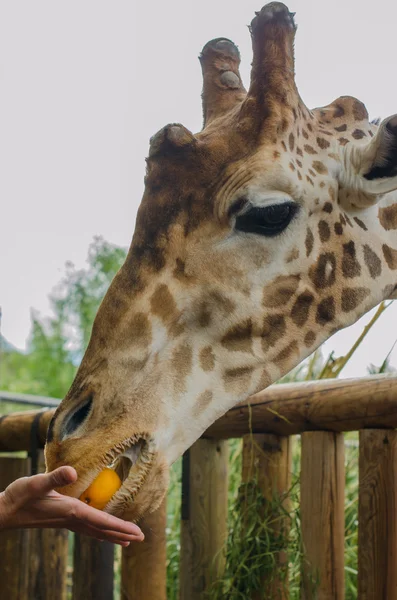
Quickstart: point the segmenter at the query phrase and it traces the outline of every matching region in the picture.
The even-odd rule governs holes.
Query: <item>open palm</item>
[[[52,472],[18,479],[7,487],[5,491],[0,494],[0,529],[29,528],[48,528],[57,527],[66,528],[75,532],[91,536],[99,540],[106,540],[126,547],[131,541],[141,541],[145,538],[137,525],[127,522],[91,507],[77,499],[61,495],[54,489],[77,481],[77,472],[71,467],[60,467]]]

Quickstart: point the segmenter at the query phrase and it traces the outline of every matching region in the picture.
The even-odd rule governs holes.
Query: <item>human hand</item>
[[[53,489],[75,482],[77,478],[77,472],[71,467],[61,467],[49,473],[20,478],[9,485],[0,495],[0,529],[31,528],[66,528],[72,531],[93,537],[101,541],[105,540],[123,546],[128,546],[131,541],[141,541],[145,538],[137,525],[127,522],[91,507],[77,499],[59,494]]]

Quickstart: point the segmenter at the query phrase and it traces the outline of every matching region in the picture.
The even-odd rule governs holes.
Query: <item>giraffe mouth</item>
[[[107,453],[102,463],[106,467],[111,468],[116,472],[122,481],[122,485],[109,501],[104,510],[110,513],[122,511],[132,504],[137,494],[144,484],[154,462],[156,454],[154,450],[154,441],[148,437],[150,436],[140,435],[131,438],[119,444]]]

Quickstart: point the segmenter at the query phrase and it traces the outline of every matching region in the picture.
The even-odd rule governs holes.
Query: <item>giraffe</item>
[[[170,465],[222,414],[239,402],[280,378],[338,330],[347,327],[382,300],[397,298],[397,192],[397,114],[380,122],[370,122],[363,102],[344,95],[323,108],[307,109],[295,85],[293,46],[296,28],[293,15],[284,4],[273,1],[256,14],[251,24],[253,58],[250,85],[246,92],[239,73],[240,54],[234,43],[222,37],[211,41],[202,50],[204,127],[195,135],[180,124],[169,124],[151,138],[143,198],[137,216],[135,230],[126,261],[112,283],[95,318],[91,338],[76,377],[50,424],[45,452],[48,470],[67,463],[77,468],[78,481],[60,491],[78,497],[105,465],[112,464],[124,482],[104,510],[134,520],[159,506],[166,492]]]

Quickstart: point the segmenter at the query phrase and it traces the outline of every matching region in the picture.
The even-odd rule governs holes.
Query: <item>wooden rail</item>
[[[222,549],[227,529],[227,443],[226,439],[244,436],[243,461],[243,480],[249,480],[251,464],[255,464],[259,473],[259,483],[265,498],[283,497],[289,486],[292,434],[302,434],[301,479],[301,510],[302,540],[306,558],[302,566],[302,597],[308,600],[344,600],[344,431],[360,430],[359,507],[359,567],[358,584],[360,600],[397,600],[397,432],[397,377],[381,375],[357,380],[335,380],[272,386],[232,409],[207,430],[202,439],[195,443],[184,458],[181,546],[180,600],[195,600],[203,597],[224,566]],[[123,600],[165,600],[165,504],[143,524],[147,532],[146,542],[123,551],[121,586]],[[26,547],[44,555],[42,572],[49,572],[50,564],[44,556],[47,547],[43,540],[29,541],[31,532],[13,532],[0,535],[0,581],[7,581],[16,592],[7,591],[7,598],[32,599],[32,578],[27,567]],[[98,544],[81,541],[75,547],[74,598],[111,600],[113,592],[109,583],[109,569],[113,568],[112,553],[98,555]],[[36,426],[36,443],[42,447],[53,409],[8,415],[0,419],[0,452],[31,450],[33,421]],[[29,459],[2,457],[0,461],[0,484],[2,488],[13,479],[30,471]],[[262,585],[275,600],[288,600],[288,592],[280,579],[273,577],[271,581],[262,580]],[[67,546],[60,541],[57,547],[62,566],[66,564]],[[281,551],[277,561],[280,574],[289,568]],[[44,587],[36,568],[35,584]],[[309,575],[314,572],[317,582],[314,589]],[[21,584],[20,572],[26,572],[26,584]],[[246,600],[258,600],[263,596],[259,593]],[[57,590],[57,597],[62,598],[62,590]],[[98,570],[98,561],[104,561]]]
[[[397,428],[397,376],[378,375],[361,379],[331,380],[324,380],[293,384],[273,385],[230,410],[208,429],[203,438],[224,439],[238,438],[250,433],[270,433],[286,436],[319,430],[340,432],[355,431],[368,428]],[[32,423],[38,411],[26,411],[5,416],[0,422],[0,452],[30,450]],[[38,423],[38,443],[44,446],[48,425],[55,409],[43,410]]]

